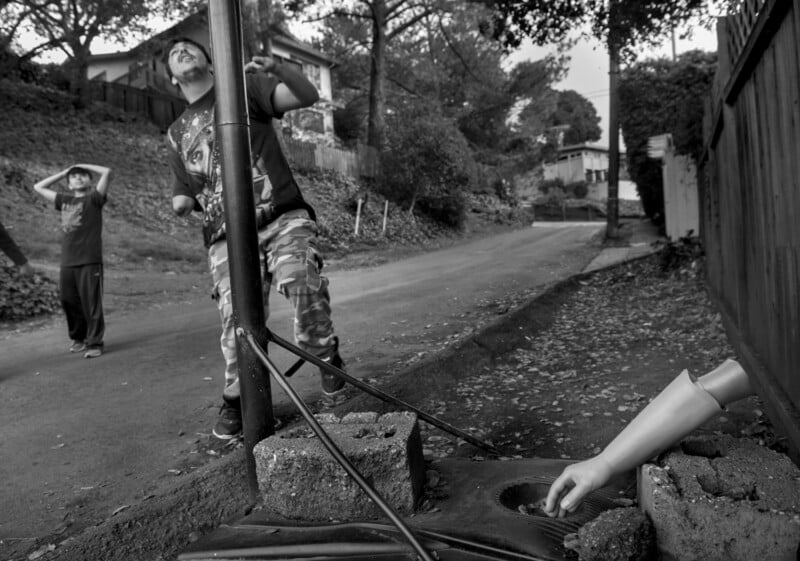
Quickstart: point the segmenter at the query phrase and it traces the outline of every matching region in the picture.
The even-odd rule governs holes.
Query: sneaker
[[[238,437],[242,432],[242,417],[241,410],[224,401],[220,409],[219,417],[212,430],[213,435],[218,438],[224,440],[229,440]]]
[[[84,351],[86,348],[85,342],[81,341],[73,341],[70,347],[69,348],[69,352],[72,353],[76,353]]]
[[[86,359],[100,357],[102,354],[102,348],[98,347],[90,347],[92,348],[88,348],[84,354],[84,358],[88,358]]]
[[[331,396],[342,392],[346,384],[344,380],[334,374],[320,368],[321,382],[323,393],[328,396]],[[339,369],[343,370],[345,365],[337,351],[331,360],[331,364]]]
[[[322,392],[322,404],[324,408],[329,409],[339,405],[348,399],[345,393],[346,389],[346,382],[337,376],[322,369],[320,369]],[[331,364],[336,367],[343,370],[345,365],[343,360],[337,351],[331,360]]]

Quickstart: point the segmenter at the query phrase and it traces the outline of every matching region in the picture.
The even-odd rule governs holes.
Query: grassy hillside
[[[63,92],[0,79],[0,105],[3,109],[4,125],[0,130],[0,219],[31,261],[53,272],[57,268],[61,238],[58,213],[31,189],[34,183],[75,163],[84,162],[110,166],[114,175],[104,216],[104,252],[107,268],[114,271],[201,272],[206,268],[205,253],[201,243],[199,218],[179,219],[171,213],[169,185],[170,178],[163,133],[146,120],[100,103],[76,112]],[[341,258],[360,251],[385,251],[443,243],[464,234],[443,227],[423,217],[412,217],[390,203],[386,233],[382,232],[384,199],[371,192],[364,207],[358,237],[354,233],[356,197],[366,189],[350,178],[326,173],[296,175],[305,197],[316,209],[322,233],[322,245],[328,258]],[[531,222],[525,214],[504,206],[489,197],[474,199],[469,228],[500,227]],[[10,262],[0,255],[0,267]]]

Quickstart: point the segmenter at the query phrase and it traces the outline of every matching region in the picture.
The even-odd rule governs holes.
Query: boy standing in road
[[[303,199],[279,142],[271,120],[291,110],[312,105],[318,98],[318,92],[305,76],[286,65],[277,64],[272,58],[255,56],[245,67],[256,208],[256,221],[265,302],[265,317],[269,316],[268,295],[271,284],[290,301],[294,310],[294,338],[298,346],[339,368],[343,367],[331,319],[327,277],[321,276],[322,259],[317,246],[318,229],[313,208]],[[232,439],[242,432],[239,382],[227,247],[219,146],[215,142],[215,98],[211,59],[204,47],[188,37],[174,40],[164,56],[169,79],[180,88],[189,105],[182,115],[170,126],[167,137],[173,174],[173,210],[182,217],[195,210],[203,212],[203,234],[222,323],[221,347],[226,364],[223,404],[212,434],[221,439]],[[332,374],[320,371],[324,402],[331,406],[342,397],[344,381]]]
[[[103,348],[104,326],[103,303],[102,208],[106,202],[111,170],[106,167],[89,164],[77,164],[34,184],[34,190],[55,205],[55,209],[61,213],[61,226],[63,231],[59,285],[61,302],[66,316],[69,336],[72,341],[70,352],[83,352],[85,358],[93,358],[101,356]],[[66,177],[69,194],[57,192],[49,187]],[[100,174],[96,186],[92,187],[92,173]]]

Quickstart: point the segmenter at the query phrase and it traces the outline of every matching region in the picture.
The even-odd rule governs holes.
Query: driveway
[[[92,361],[67,353],[64,324],[10,336],[0,343],[0,421],[4,428],[0,448],[0,559],[25,552],[38,536],[66,536],[107,518],[115,511],[141,500],[177,471],[208,460],[198,442],[207,439],[219,406],[223,365],[218,346],[218,316],[210,299],[200,299],[124,314],[108,313],[106,355]],[[373,268],[330,273],[334,320],[349,373],[359,377],[384,377],[468,334],[524,300],[542,292],[550,284],[580,272],[601,249],[593,240],[604,226],[601,222],[557,227],[538,226],[482,239]],[[273,293],[270,328],[283,338],[290,339],[291,312],[281,297]],[[305,366],[290,380],[307,402],[315,400],[319,392],[315,369]],[[270,354],[281,370],[294,362],[288,352],[273,347]],[[289,410],[288,400],[273,386],[273,400],[276,412]]]

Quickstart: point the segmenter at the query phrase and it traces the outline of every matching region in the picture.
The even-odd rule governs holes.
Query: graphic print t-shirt
[[[170,127],[167,134],[170,164],[174,176],[172,196],[182,195],[195,198],[197,210],[203,210],[203,236],[206,247],[225,237],[225,223],[220,152],[215,140],[214,114],[215,104],[213,88],[201,98],[189,105],[183,113]],[[271,100],[273,92],[279,81],[276,77],[260,74],[246,74],[247,101],[250,129],[251,160],[253,165],[254,200],[257,208],[262,210],[257,226],[262,227],[284,212],[296,209],[306,209],[314,220],[314,211],[304,200],[281,148],[271,118],[282,118],[273,109]]]
[[[61,266],[77,266],[91,264],[102,263],[102,208],[106,202],[106,197],[93,189],[89,194],[80,198],[70,194],[57,193],[55,201],[55,207],[61,214],[61,228],[63,232],[61,258]]]

